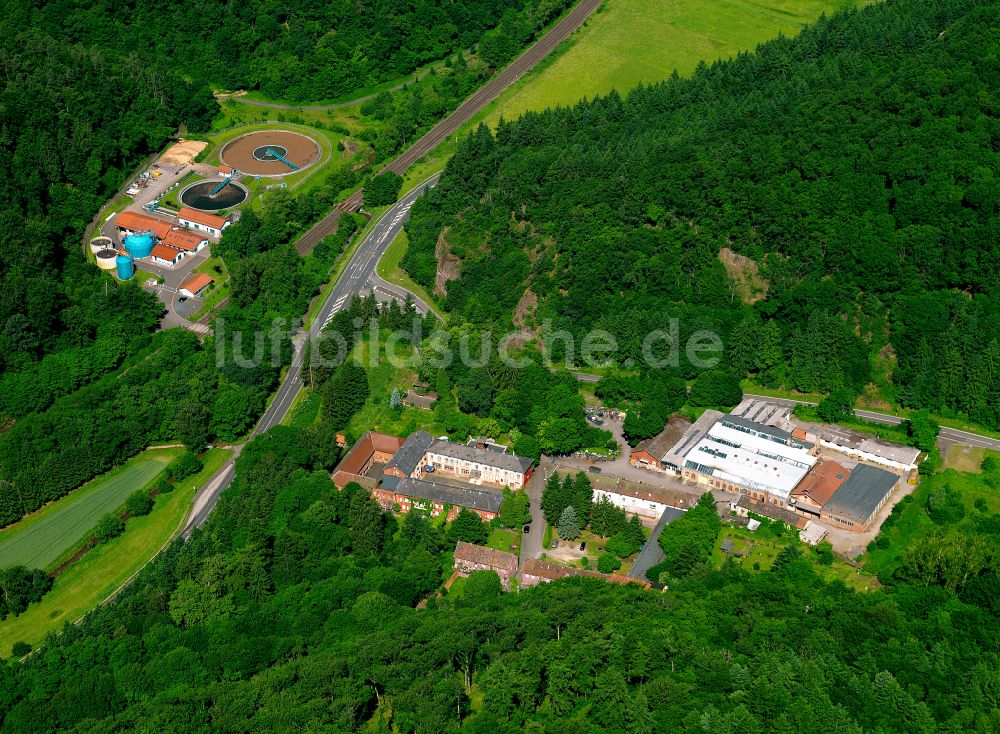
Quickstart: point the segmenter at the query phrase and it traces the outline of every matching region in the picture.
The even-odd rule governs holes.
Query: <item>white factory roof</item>
[[[790,445],[780,442],[779,431],[760,426],[761,433],[754,433],[735,429],[723,424],[729,421],[723,420],[713,425],[704,438],[686,455],[685,465],[706,474],[749,488],[760,490],[785,499],[818,459],[808,453],[810,449],[800,443]]]

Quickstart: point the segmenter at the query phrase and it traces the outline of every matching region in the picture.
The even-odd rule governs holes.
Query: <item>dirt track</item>
[[[383,170],[393,171],[401,175],[412,165],[430,152],[531,69],[574,32],[600,5],[603,0],[580,0],[574,8],[546,34],[489,81],[473,93],[453,112],[438,123],[401,154],[386,165]],[[363,193],[360,189],[303,234],[296,243],[297,252],[307,254],[325,237],[335,232],[340,213],[344,211],[357,211],[362,205]]]

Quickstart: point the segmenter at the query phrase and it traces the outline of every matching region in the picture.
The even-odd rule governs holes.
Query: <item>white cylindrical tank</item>
[[[116,258],[119,253],[115,250],[110,248],[103,249],[95,254],[96,262],[98,267],[103,270],[114,270],[116,267]]]
[[[114,249],[114,244],[111,238],[103,236],[96,236],[90,242],[90,246],[91,252],[95,255],[105,249]]]

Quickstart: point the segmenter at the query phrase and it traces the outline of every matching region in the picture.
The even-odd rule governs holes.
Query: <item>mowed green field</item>
[[[689,75],[701,60],[708,62],[731,57],[779,35],[795,35],[807,24],[826,14],[864,4],[855,0],[646,0],[606,0],[601,10],[594,14],[552,62],[544,62],[488,108],[486,119],[492,127],[501,115],[510,120],[529,110],[538,110],[557,105],[571,105],[582,98],[606,94],[615,88],[623,94],[638,84],[665,80],[675,69],[683,76]]]
[[[464,125],[461,130],[411,167],[405,176],[404,192],[442,168],[457,148],[457,143],[483,121],[494,128],[501,117],[512,121],[527,111],[539,111],[559,105],[568,106],[586,98],[604,95],[615,89],[624,94],[640,83],[652,83],[668,79],[675,69],[682,76],[690,76],[700,60],[708,63],[729,58],[782,34],[790,37],[822,15],[869,4],[867,0],[675,0],[607,0],[587,21],[583,27],[540,64]]]
[[[123,505],[130,494],[151,484],[173,459],[183,453],[181,448],[148,450],[117,468],[75,490],[65,497],[44,507],[28,518],[0,532],[0,568],[22,565],[32,568],[45,569],[76,545],[95,527],[102,516]]]
[[[172,492],[158,496],[154,509],[149,515],[129,519],[123,534],[110,542],[98,545],[56,578],[53,588],[39,603],[33,604],[22,614],[0,622],[0,658],[8,657],[13,643],[22,640],[36,646],[50,632],[58,632],[66,622],[73,623],[97,606],[117,590],[148,562],[180,529],[191,508],[196,489],[205,483],[227,460],[230,452],[220,449],[210,449],[201,459],[204,466],[201,472],[179,483]]]

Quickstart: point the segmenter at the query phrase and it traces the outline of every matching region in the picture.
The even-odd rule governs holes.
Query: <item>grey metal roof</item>
[[[499,512],[499,508],[503,498],[502,492],[491,491],[470,486],[464,487],[434,482],[421,479],[405,478],[400,480],[394,491],[402,495],[413,498],[495,513]]]
[[[500,469],[524,473],[533,463],[531,459],[497,451],[486,448],[482,449],[445,440],[434,441],[427,451],[432,453],[457,459],[473,462]]]
[[[679,467],[683,465],[683,460],[687,453],[724,414],[719,411],[710,409],[703,412],[701,416],[688,428],[670,450],[665,453],[661,460]]]
[[[888,493],[892,490],[898,480],[897,474],[864,464],[859,464],[823,508],[824,513],[862,523],[868,519]]]
[[[420,464],[426,451],[434,441],[433,437],[425,431],[416,431],[408,436],[403,444],[395,453],[392,458],[386,465],[385,469],[397,468],[407,476],[411,475]]]
[[[720,419],[720,422],[727,423],[766,435],[770,436],[784,442],[792,444],[798,444],[810,449],[814,447],[812,443],[807,441],[794,438],[790,432],[763,423],[759,423],[737,415],[729,414]]]

